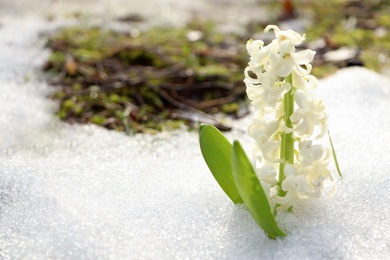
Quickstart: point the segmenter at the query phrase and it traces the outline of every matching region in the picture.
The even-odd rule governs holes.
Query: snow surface
[[[328,196],[296,206],[294,214],[279,214],[278,220],[289,235],[284,239],[269,240],[243,206],[234,206],[218,186],[206,166],[200,153],[197,134],[184,131],[154,135],[138,135],[131,137],[94,126],[71,126],[57,121],[53,115],[54,104],[44,98],[50,88],[37,77],[35,71],[47,54],[43,49],[38,33],[53,26],[33,16],[24,19],[2,19],[0,30],[0,259],[386,259],[390,258],[390,159],[390,139],[388,133],[390,126],[390,82],[383,76],[362,68],[345,69],[321,81],[318,93],[327,104],[330,115],[330,127],[344,177],[340,180],[334,171],[336,191],[333,197]],[[249,151],[250,139],[239,129],[245,129],[250,118],[237,123],[237,128],[227,137],[240,139]]]

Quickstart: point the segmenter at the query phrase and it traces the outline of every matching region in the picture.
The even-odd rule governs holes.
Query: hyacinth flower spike
[[[250,59],[248,66],[244,71],[246,89],[248,97],[255,110],[253,121],[248,128],[248,134],[254,139],[253,153],[254,161],[253,165],[247,158],[237,140],[231,145],[217,129],[209,125],[201,126],[200,137],[201,150],[206,162],[218,183],[234,203],[244,203],[247,207],[260,227],[266,232],[269,237],[274,238],[286,235],[279,228],[275,220],[275,214],[280,210],[291,210],[299,200],[319,197],[325,181],[333,182],[332,175],[328,168],[330,159],[333,155],[339,175],[341,175],[330,135],[328,129],[328,117],[324,103],[313,95],[312,91],[317,87],[318,81],[314,76],[310,75],[312,67],[310,63],[314,59],[315,52],[311,50],[296,51],[295,46],[302,43],[306,37],[291,30],[282,31],[276,25],[270,25],[265,28],[265,32],[273,30],[276,38],[266,46],[262,40],[249,40],[246,46]],[[317,140],[328,134],[331,148],[325,147]],[[232,166],[222,166],[221,162]]]

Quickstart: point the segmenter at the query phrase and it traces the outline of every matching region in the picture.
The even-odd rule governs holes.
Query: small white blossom
[[[298,135],[305,138],[309,137],[313,134],[315,126],[323,123],[324,118],[326,118],[326,109],[322,101],[322,100],[314,98],[314,96],[309,95],[302,91],[296,91],[295,96],[295,101],[299,108],[291,115],[290,119],[294,127],[294,131],[296,131]]]
[[[318,85],[318,79],[311,75],[302,76],[293,71],[292,76],[292,82],[293,84],[296,88],[307,92],[310,91],[314,90]]]
[[[299,143],[299,154],[298,158],[301,163],[303,166],[307,166],[311,164],[315,161],[321,160],[325,162],[328,162],[330,157],[330,153],[329,149],[325,149],[322,145],[319,144],[313,145],[311,140],[304,140]]]
[[[279,127],[280,120],[278,119],[270,121],[265,121],[257,119],[258,120],[255,119],[248,129],[248,132],[251,137],[256,140],[257,143],[262,144],[268,142],[278,129]]]
[[[277,180],[277,174],[272,164],[266,163],[265,162],[258,170],[258,176],[265,191],[268,196],[269,196],[270,192],[272,187],[276,185],[278,181]]]
[[[282,56],[283,56],[287,53],[290,53],[295,52],[295,45],[300,44],[305,40],[305,36],[304,35],[302,36],[296,32],[290,29],[286,31],[281,31],[277,26],[273,25],[268,25],[265,29],[264,31],[267,32],[272,29],[275,33],[276,39],[279,45],[279,49]]]
[[[283,197],[276,195],[274,197],[275,202],[281,205],[281,210],[286,210],[290,208],[294,203],[296,199],[301,197],[305,197],[305,194],[308,190],[307,186],[308,186],[306,179],[304,175],[298,173],[298,172],[294,166],[290,164],[286,164],[284,169],[286,178],[283,181],[281,187],[286,193]]]
[[[260,51],[264,45],[264,42],[260,40],[249,40],[246,45],[246,48],[250,56],[253,57],[258,56],[260,53]]]
[[[270,184],[270,185],[274,185],[277,184],[276,172],[272,164],[266,163],[260,168],[259,172],[259,176],[261,179],[262,180]]]

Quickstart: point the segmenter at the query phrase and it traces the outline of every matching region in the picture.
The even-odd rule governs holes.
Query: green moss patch
[[[151,132],[180,127],[183,124],[191,126],[199,122],[212,121],[223,129],[229,129],[209,115],[223,113],[238,117],[245,111],[245,88],[243,82],[243,69],[247,63],[242,39],[233,35],[223,35],[216,33],[211,24],[205,23],[194,23],[185,28],[153,28],[136,36],[126,33],[112,31],[100,28],[86,28],[78,27],[62,29],[50,37],[47,45],[52,52],[44,68],[52,83],[60,87],[52,97],[61,103],[57,114],[62,120],[73,123],[92,123],[127,133],[144,132]]]

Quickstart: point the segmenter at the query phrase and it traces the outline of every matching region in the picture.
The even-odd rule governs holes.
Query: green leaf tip
[[[286,235],[278,226],[269,203],[268,199],[252,166],[243,149],[238,141],[234,141],[232,147],[232,163],[233,173],[237,188],[245,204],[258,224],[270,238],[274,239],[277,237],[284,237]]]
[[[206,124],[202,124],[200,127],[199,141],[202,154],[211,172],[216,180],[220,186],[229,197],[235,204],[244,203],[238,191],[234,180],[232,166],[231,157],[232,145],[217,128],[211,125]]]

